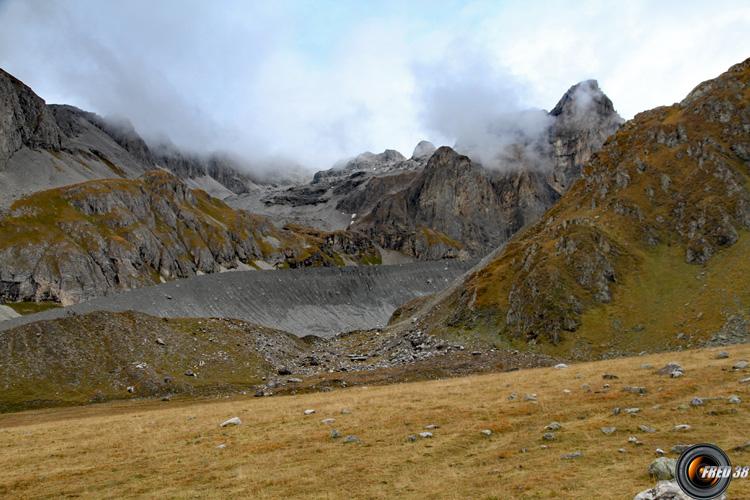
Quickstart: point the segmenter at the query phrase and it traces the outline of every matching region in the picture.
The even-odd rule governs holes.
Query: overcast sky
[[[199,151],[228,150],[253,159],[284,157],[314,169],[329,167],[335,160],[362,152],[396,148],[408,156],[419,139],[427,138],[438,144],[453,144],[452,123],[465,123],[531,107],[551,109],[568,87],[583,79],[596,78],[622,116],[628,119],[641,110],[678,101],[698,83],[714,76],[750,56],[750,1],[613,1],[609,2],[455,1],[228,1],[0,0],[0,66],[20,78],[50,103],[68,103],[107,116],[127,117],[149,139],[167,136],[178,145]]]

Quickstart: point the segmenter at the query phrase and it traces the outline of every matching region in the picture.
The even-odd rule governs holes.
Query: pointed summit
[[[589,79],[578,83],[570,87],[553,109],[549,113],[551,116],[572,119],[580,118],[583,114],[597,116],[610,119],[615,117],[619,122],[623,121],[615,110],[612,102],[604,92],[599,87],[597,80]]]

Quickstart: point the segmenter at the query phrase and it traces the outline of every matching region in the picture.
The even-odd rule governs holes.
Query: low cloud
[[[509,144],[523,144],[521,154],[531,154],[545,119],[539,108],[550,107],[573,82],[597,77],[625,118],[645,109],[679,100],[700,81],[711,78],[750,54],[750,5],[741,1],[658,3],[637,0],[619,4],[586,2],[578,9],[558,0],[537,4],[472,1],[448,7],[424,0],[373,3],[276,1],[264,3],[226,0],[220,6],[195,0],[104,2],[96,0],[0,0],[0,66],[27,83],[49,102],[71,104],[107,117],[126,117],[149,142],[169,140],[182,149],[198,152],[225,151],[242,158],[248,169],[327,168],[340,158],[392,148],[408,154],[420,139],[472,149],[481,162],[502,164],[520,153]]]

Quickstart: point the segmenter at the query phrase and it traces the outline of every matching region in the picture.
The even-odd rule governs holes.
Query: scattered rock
[[[568,365],[564,363],[560,363],[556,365],[553,367],[556,369],[564,369],[568,368]]]
[[[736,395],[733,395],[728,398],[728,402],[731,404],[740,404],[741,402],[741,401],[740,397]]]
[[[729,358],[729,353],[725,351],[721,351],[716,355],[716,359],[725,359]]]
[[[340,413],[343,415],[347,415],[352,413],[352,411],[351,410],[347,408],[343,408]]]
[[[677,481],[659,481],[655,487],[638,493],[634,498],[634,500],[691,500],[690,497],[686,496],[676,482]]]
[[[663,449],[659,448],[656,448],[655,452],[657,455],[662,456],[666,454],[666,453]]]
[[[740,379],[739,382],[741,384],[745,384],[750,383],[750,377],[745,377],[747,378]]]
[[[429,424],[424,427],[424,428],[428,430],[433,430],[439,428],[439,426],[435,424]]]
[[[189,369],[184,372],[185,377],[186,376],[191,377],[196,377],[196,374],[191,370]]]
[[[287,375],[291,375],[292,373],[289,369],[285,367],[282,367],[277,370],[278,375],[283,375],[281,376]]]
[[[135,393],[135,387],[133,386],[128,386],[126,389],[128,393]]]
[[[524,397],[524,401],[530,401],[534,402],[537,401],[537,395],[534,393],[530,393],[532,394],[526,394]]]
[[[648,370],[653,369],[653,365],[651,364],[645,363],[640,366],[641,369],[645,369]]]
[[[622,390],[623,392],[627,392],[635,394],[646,394],[648,390],[644,387],[632,386],[624,386]]]
[[[740,360],[733,365],[733,370],[743,370],[747,368],[749,364],[747,360]]]
[[[648,472],[650,476],[658,480],[672,480],[675,476],[676,459],[661,457],[654,460],[648,467]]]
[[[163,346],[167,345],[166,344],[162,338],[157,338],[156,341],[157,344]]]
[[[692,445],[686,444],[677,444],[672,447],[670,451],[673,453],[680,454],[686,449],[690,447]]]
[[[492,434],[492,430],[488,429],[483,429],[485,430],[480,431],[481,434],[487,437],[491,436]]]
[[[337,439],[342,436],[341,435],[340,432],[336,429],[332,429],[330,432],[330,437],[333,439]]]
[[[559,422],[555,421],[553,421],[546,426],[545,429],[549,431],[556,431],[560,430],[562,426]]]
[[[628,438],[628,442],[637,446],[639,446],[643,444],[636,436],[631,436]]]
[[[634,408],[628,408],[624,409],[624,412],[627,414],[633,415],[639,413],[641,409],[636,407],[632,407]]]
[[[330,425],[334,423],[336,419],[332,418],[321,419],[321,423],[325,425]]]
[[[237,426],[241,424],[242,423],[240,418],[238,417],[233,417],[229,419],[220,424],[220,427]]]
[[[620,378],[617,375],[608,373],[606,373],[602,375],[602,378],[606,380],[615,380]]]
[[[433,437],[433,433],[428,431],[424,431],[419,433],[419,437],[424,438],[431,438]]]
[[[547,432],[543,434],[542,439],[548,441],[552,441],[556,439],[555,434],[551,432]]]
[[[287,381],[289,383],[296,383],[294,384],[302,383],[303,381],[302,379],[298,378],[288,378]]]
[[[704,402],[702,398],[696,397],[691,400],[690,405],[695,407],[704,405]]]
[[[566,394],[571,394],[572,391],[568,389],[563,389],[563,393]]]
[[[612,414],[615,415],[615,416],[620,414],[621,413],[621,409],[620,407],[616,407],[612,409]]]
[[[672,377],[672,378],[676,378],[683,375],[684,370],[680,364],[676,362],[671,362],[666,365],[656,372],[660,375],[668,375]]]
[[[691,426],[687,424],[679,424],[675,426],[674,426],[673,430],[676,431],[687,431],[691,429]]]
[[[219,444],[219,445],[215,447],[218,449],[224,449],[226,448],[226,444]]]
[[[343,443],[359,443],[360,441],[360,439],[355,435],[347,435],[344,439]]]
[[[627,453],[627,450],[624,448],[619,448],[618,451],[620,453]]]
[[[586,392],[591,392],[591,386],[588,384],[586,383],[581,385],[581,389],[585,391]]]
[[[417,440],[417,436],[413,434],[412,435],[408,435],[406,439],[407,439],[408,442],[415,442]]]
[[[583,453],[579,451],[574,452],[562,455],[561,458],[565,460],[574,459],[579,458],[583,456]]]
[[[638,426],[639,430],[646,433],[655,433],[656,431],[656,429],[644,424],[642,424]]]
[[[304,415],[311,415],[316,413],[316,410],[312,409],[307,409],[303,411]]]
[[[616,427],[602,427],[601,430],[602,433],[606,435],[610,435],[616,432]]]

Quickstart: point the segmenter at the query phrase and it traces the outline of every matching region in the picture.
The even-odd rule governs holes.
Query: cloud
[[[521,111],[551,107],[572,83],[595,77],[623,116],[630,117],[640,110],[679,100],[694,86],[750,55],[750,5],[743,1],[693,2],[580,2],[538,2],[451,1],[438,4],[424,0],[405,2],[276,1],[263,3],[228,0],[219,4],[189,0],[102,2],[94,0],[46,1],[4,0],[0,5],[0,66],[22,79],[48,101],[69,103],[105,116],[127,117],[147,139],[168,137],[178,146],[196,151],[222,150],[244,157],[252,169],[273,159],[276,164],[300,164],[312,170],[328,167],[340,158],[393,147],[407,154],[421,138],[437,143],[474,142],[491,147],[490,139],[515,122],[522,139],[542,125],[540,115]]]

